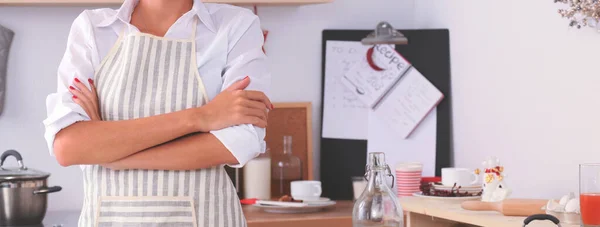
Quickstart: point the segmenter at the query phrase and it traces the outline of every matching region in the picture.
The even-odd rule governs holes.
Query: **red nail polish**
[[[76,89],[72,86],[69,86],[69,89],[74,90]]]
[[[77,99],[77,96],[73,95],[73,99]]]
[[[80,80],[77,78],[75,78],[74,81],[78,83],[80,83]]]
[[[89,80],[88,78],[88,82],[91,84],[94,84],[94,82],[91,78]]]

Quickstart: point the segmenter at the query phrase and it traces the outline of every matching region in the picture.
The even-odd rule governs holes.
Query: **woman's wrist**
[[[187,110],[187,116],[186,118],[187,126],[192,132],[190,133],[203,132],[208,132],[209,130],[208,122],[206,119],[206,112],[205,108],[200,107],[198,108],[192,108]]]

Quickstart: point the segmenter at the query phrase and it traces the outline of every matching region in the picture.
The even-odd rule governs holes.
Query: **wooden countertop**
[[[247,220],[248,227],[279,227],[283,226],[288,227],[328,227],[332,226],[341,227],[352,227],[352,215],[353,201],[338,201],[334,208],[322,212],[303,214],[276,214],[263,212],[257,208],[252,206],[243,205],[243,211]]]
[[[405,197],[400,199],[400,202],[405,212],[411,212],[447,220],[479,226],[492,227],[522,227],[524,222],[525,217],[506,217],[497,212],[489,211],[470,211],[462,209],[459,202],[449,202],[413,197]],[[535,221],[530,223],[529,227],[557,227],[549,221]],[[561,222],[561,227],[579,227],[579,225],[568,225]]]

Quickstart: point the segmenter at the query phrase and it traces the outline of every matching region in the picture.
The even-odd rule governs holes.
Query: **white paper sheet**
[[[378,45],[373,48],[373,52],[371,55],[373,62],[377,67],[384,69],[383,71],[377,71],[368,63],[366,55],[363,59],[353,66],[342,78],[342,83],[353,92],[365,104],[372,108],[390,89],[403,76],[405,71],[410,67],[410,63],[404,59],[401,55],[396,52],[393,45]]]
[[[363,104],[352,91],[346,88],[341,82],[341,77],[354,65],[360,60],[363,59],[369,47],[364,45],[359,42],[343,41],[327,41],[326,52],[324,104],[322,138],[329,138],[367,140],[368,110],[367,105]]]
[[[392,170],[392,172],[395,176],[395,168],[398,163],[405,162],[419,162],[423,164],[423,176],[435,176],[437,125],[437,112],[434,108],[415,130],[408,139],[403,139],[373,112],[369,113],[369,119],[368,152],[384,152],[386,155],[386,161]],[[396,187],[394,184],[394,192],[397,192]]]
[[[411,133],[418,128],[420,123],[427,115],[439,102],[443,98],[443,94],[421,74],[418,70],[411,68],[407,72],[391,90],[374,110],[374,113],[377,118],[386,123],[387,126],[395,132],[394,134],[403,139],[408,138]]]

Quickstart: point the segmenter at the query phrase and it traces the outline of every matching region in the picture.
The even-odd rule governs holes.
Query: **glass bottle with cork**
[[[279,197],[285,195],[291,195],[290,188],[290,183],[293,181],[302,180],[302,164],[300,159],[292,154],[292,136],[283,136],[283,154],[275,155],[272,156],[271,170],[271,182],[273,189],[272,193],[274,197]]]

